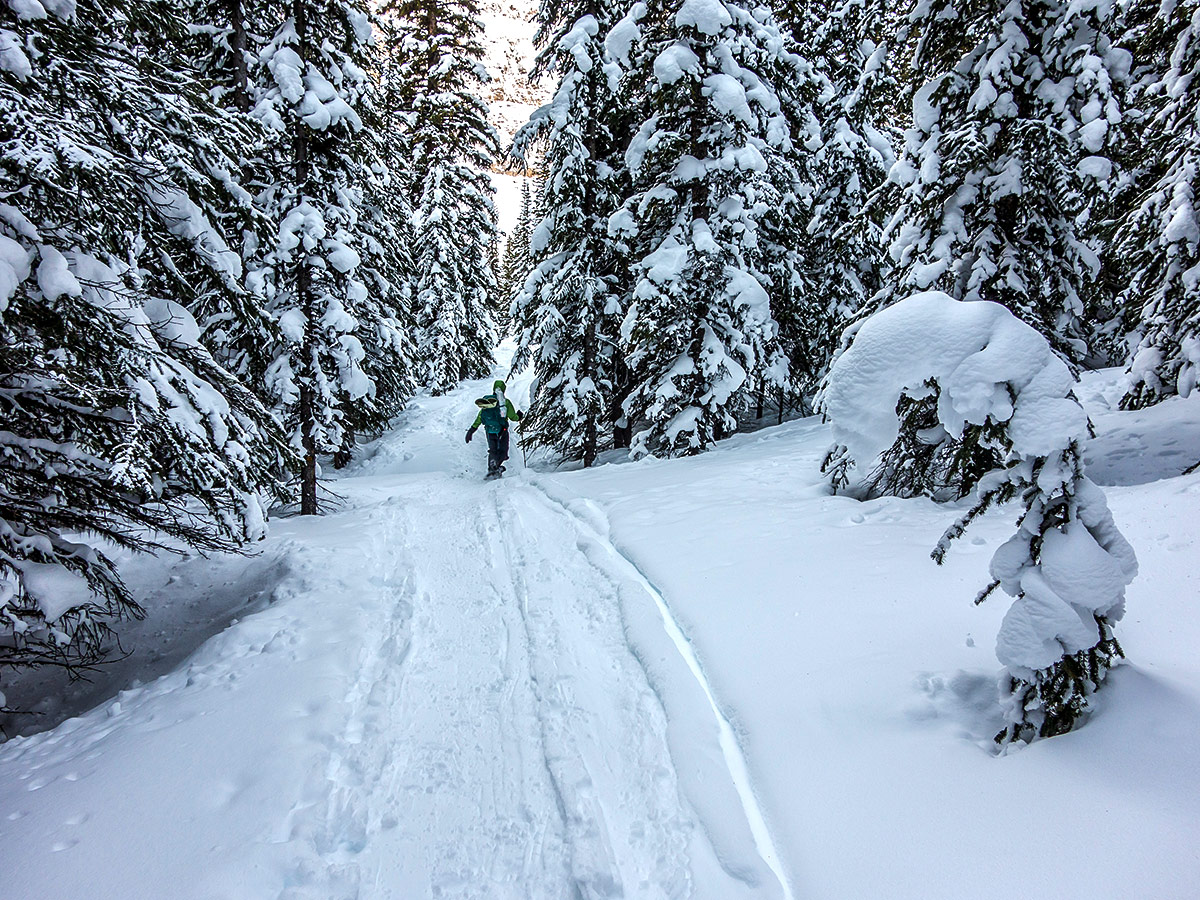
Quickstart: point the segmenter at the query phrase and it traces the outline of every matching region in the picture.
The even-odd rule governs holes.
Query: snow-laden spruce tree
[[[363,193],[379,157],[362,121],[372,113],[375,100],[367,70],[375,64],[371,22],[364,5],[356,0],[292,0],[258,58],[255,68],[256,95],[251,114],[277,135],[281,152],[275,182],[264,187],[254,200],[276,227],[268,242],[257,249],[248,284],[252,292],[265,298],[265,309],[281,333],[282,343],[272,348],[265,380],[303,458],[300,495],[302,514],[317,513],[318,455],[345,451],[354,407],[377,397],[376,386],[369,374],[368,349],[387,351],[403,344],[377,293],[380,282],[363,266],[363,253],[371,253]],[[387,366],[385,360],[373,359],[375,367]]]
[[[505,241],[503,264],[499,274],[499,296],[501,303],[511,305],[517,294],[522,288],[531,268],[530,251],[530,236],[535,223],[533,219],[533,205],[530,188],[530,181],[527,177],[521,184],[521,197],[518,218],[512,230]],[[527,148],[523,146],[517,153],[522,154]]]
[[[362,363],[375,388],[366,398],[348,406],[348,424],[354,433],[379,430],[386,427],[423,383],[424,367],[417,341],[416,304],[417,277],[411,187],[412,146],[406,139],[408,120],[400,104],[392,100],[404,92],[394,70],[396,63],[386,52],[392,40],[391,23],[377,17],[372,22],[376,35],[372,66],[379,80],[363,108],[363,138],[370,147],[366,165],[360,168],[355,190],[359,213],[356,228],[361,264],[357,274],[367,289],[365,327],[362,338],[366,354]],[[338,465],[348,462],[352,439],[333,460]]]
[[[886,67],[888,13],[878,0],[781,0],[774,5],[777,18],[792,46],[810,64],[813,74],[808,102],[812,112],[794,122],[793,144],[811,188],[800,192],[800,210],[781,210],[780,227],[794,229],[790,240],[798,265],[788,279],[795,287],[787,303],[774,304],[782,343],[788,356],[794,391],[809,395],[825,375],[845,325],[881,287],[886,265],[881,236],[883,217],[880,204],[870,205],[871,196],[883,184],[896,156],[889,137],[879,123],[894,116],[889,104],[896,86]]]
[[[613,131],[616,81],[609,78],[610,61],[603,41],[620,15],[619,3],[587,1],[578,3],[543,3],[540,13],[538,72],[557,75],[557,87],[551,101],[536,111],[517,136],[512,153],[523,162],[531,144],[543,146],[544,185],[539,199],[545,214],[525,239],[530,256],[512,309],[519,344],[514,369],[532,363],[535,375],[524,437],[531,446],[550,446],[564,458],[581,459],[586,467],[593,464],[604,440],[605,424],[612,420],[620,298],[615,248],[606,223],[622,202],[618,143]],[[526,211],[528,194],[523,194],[522,216]]]
[[[163,4],[61,0],[45,4],[4,0],[0,7],[0,131],[5,137],[0,173],[0,508],[0,667],[35,664],[88,666],[104,655],[114,617],[140,611],[113,564],[114,547],[146,550],[167,545],[229,550],[263,535],[263,503],[274,490],[272,476],[290,457],[282,434],[267,410],[199,345],[196,322],[180,304],[157,293],[165,285],[223,286],[235,271],[235,258],[202,210],[222,195],[219,147],[236,144],[240,135],[190,79],[144,51],[143,33],[175,33],[183,26]]]
[[[434,394],[445,392],[464,379],[483,377],[491,370],[492,354],[497,338],[495,318],[497,285],[491,266],[491,249],[496,229],[489,168],[498,154],[498,140],[487,120],[487,106],[478,93],[489,77],[482,64],[480,8],[476,0],[389,0],[382,8],[393,29],[388,51],[399,86],[394,98],[408,124],[403,139],[412,152],[406,181],[414,204],[413,216],[418,342]]]
[[[338,467],[350,461],[355,434],[384,430],[420,387],[423,369],[415,338],[415,262],[413,252],[412,217],[401,175],[406,161],[386,147],[377,145],[378,154],[372,166],[360,173],[360,182],[354,192],[358,216],[354,229],[361,263],[354,274],[366,291],[356,298],[361,326],[357,333],[365,353],[360,367],[371,380],[372,388],[366,396],[345,403],[346,423],[343,444],[333,461]]]
[[[1004,618],[997,640],[997,655],[1006,668],[1000,684],[1007,725],[996,739],[1002,743],[1055,735],[1070,730],[1088,709],[1088,699],[1121,652],[1112,628],[1124,613],[1124,590],[1138,570],[1133,550],[1116,528],[1101,490],[1084,475],[1083,445],[1088,435],[1088,418],[1072,392],[1075,377],[1041,335],[996,303],[962,303],[939,291],[914,295],[865,320],[849,348],[833,364],[821,401],[844,457],[877,484],[876,467],[889,465],[888,449],[896,446],[916,402],[935,411],[923,438],[933,443],[943,437],[967,448],[978,445],[996,464],[975,480],[975,503],[943,537],[933,555],[940,564],[950,544],[974,519],[991,507],[1017,498],[1023,506],[1016,534],[997,549],[991,562],[992,583],[976,598],[980,603],[998,587],[1015,599]]]
[[[1087,352],[1088,323],[1083,319],[1100,262],[1080,232],[1080,220],[1107,190],[1111,167],[1108,155],[1120,119],[1119,90],[1130,68],[1129,53],[1113,46],[1110,35],[1112,4],[1066,0],[994,0],[970,4],[957,0],[919,0],[908,17],[916,47],[911,67],[918,87],[912,98],[912,122],[889,178],[899,187],[900,203],[884,232],[896,267],[870,308],[878,309],[918,289],[937,288],[958,299],[998,301],[1043,334],[1066,360],[1079,363]]]
[[[1146,406],[1176,394],[1187,396],[1195,387],[1200,370],[1200,3],[1190,0],[1158,6],[1146,39],[1170,50],[1163,72],[1150,73],[1133,98],[1149,112],[1136,141],[1152,175],[1148,189],[1120,227],[1115,245],[1132,278],[1124,296],[1127,305],[1141,310],[1135,333],[1139,338],[1129,369],[1131,386],[1121,405],[1127,409]]]
[[[279,225],[270,218],[271,206],[263,192],[274,186],[277,173],[287,167],[290,148],[282,131],[265,127],[250,112],[264,90],[258,58],[284,15],[282,4],[261,0],[187,0],[179,5],[187,20],[188,40],[163,40],[153,53],[187,58],[175,64],[193,71],[197,82],[207,89],[212,99],[241,130],[227,164],[218,170],[238,202],[220,209],[203,210],[228,238],[232,269],[223,290],[177,290],[172,293],[186,305],[201,327],[201,340],[219,362],[235,374],[268,405],[278,408],[278,398],[269,387],[268,371],[284,341],[275,318],[268,312],[263,280],[252,275]]]
[[[380,427],[400,410],[413,389],[415,365],[410,316],[412,267],[404,232],[408,225],[407,198],[395,173],[407,156],[402,145],[377,139],[384,126],[376,85],[362,71],[379,72],[380,62],[370,38],[340,49],[340,58],[322,62],[327,80],[353,104],[353,116],[331,115],[330,129],[309,126],[303,115],[290,119],[279,111],[288,105],[274,67],[280,34],[315,16],[331,16],[351,32],[365,34],[364,10],[353,5],[310,10],[271,0],[189,0],[194,56],[215,98],[233,114],[258,126],[241,145],[235,178],[242,187],[250,215],[245,223],[230,223],[241,235],[239,246],[248,275],[234,296],[209,294],[190,304],[202,324],[205,344],[265,398],[293,428],[297,445],[303,444],[299,393],[288,357],[303,355],[294,326],[296,294],[280,266],[280,231],[305,188],[297,184],[297,128],[307,127],[317,138],[309,147],[330,151],[323,160],[310,149],[308,169],[325,167],[333,175],[315,174],[326,197],[335,204],[339,243],[357,254],[358,264],[335,289],[346,316],[340,318],[341,337],[328,333],[320,340],[340,342],[349,352],[324,360],[324,373],[315,377],[334,390],[315,389],[335,411],[324,414],[329,424],[317,441],[302,480],[310,497],[315,491],[315,455],[332,451],[337,464],[346,462],[357,432]],[[336,72],[343,61],[348,80]],[[321,138],[337,135],[337,146]],[[332,42],[321,51],[339,52]]]
[[[632,377],[632,390],[624,401],[624,410],[635,430],[632,453],[692,454],[736,430],[737,414],[749,405],[760,384],[779,385],[787,378],[786,361],[779,349],[766,272],[778,247],[763,246],[762,222],[801,178],[794,170],[790,153],[791,129],[778,86],[808,76],[787,50],[768,9],[719,0],[659,0],[636,6],[617,28],[637,36],[635,41],[607,42],[616,59],[627,67],[625,79],[645,90],[644,114],[624,154],[633,182],[633,196],[610,220],[610,233],[630,243],[635,283],[624,314],[620,339]]]

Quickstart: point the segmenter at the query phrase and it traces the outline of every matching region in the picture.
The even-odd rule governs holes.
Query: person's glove
[[[473,437],[475,430],[474,426],[467,430],[465,440],[469,444]]]

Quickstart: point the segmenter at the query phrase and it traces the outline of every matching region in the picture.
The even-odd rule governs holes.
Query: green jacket
[[[504,430],[507,426],[505,418],[514,421],[520,421],[521,413],[515,409],[511,401],[505,398],[505,409],[502,415],[498,407],[487,409],[481,409],[471,427],[472,431],[483,424],[487,432],[495,434]],[[506,386],[503,381],[497,380],[494,384],[494,390],[503,392]]]

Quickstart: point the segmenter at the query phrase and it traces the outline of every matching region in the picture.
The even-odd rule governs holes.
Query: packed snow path
[[[608,541],[602,513],[585,501],[557,498],[527,472],[482,484],[484,442],[461,443],[475,385],[458,396],[418,401],[403,427],[335,488],[345,496],[345,510],[316,522],[294,521],[284,527],[294,570],[268,608],[235,625],[204,648],[184,670],[123,695],[119,703],[0,750],[0,774],[11,784],[5,808],[27,817],[21,856],[66,870],[66,898],[101,859],[125,897],[150,896],[148,885],[171,885],[172,896],[333,900],[344,898],[714,898],[791,898],[791,891],[754,798],[739,749],[662,597]],[[47,810],[79,806],[84,818],[118,816],[123,803],[136,809],[161,790],[180,796],[179,822],[149,822],[145,853],[114,866],[103,847],[71,845]],[[117,755],[93,751],[101,741]]]
[[[443,401],[429,401],[363,471],[425,469],[432,453],[457,473],[427,475],[397,489],[391,498],[393,546],[375,555],[395,554],[397,569],[408,572],[400,603],[413,606],[409,644],[388,651],[405,657],[388,682],[389,725],[364,744],[386,760],[387,784],[371,787],[355,802],[376,809],[366,817],[395,828],[360,865],[383,896],[402,885],[445,897],[579,898],[622,897],[790,897],[756,807],[721,744],[721,726],[704,685],[673,642],[655,599],[632,567],[604,539],[600,513],[586,504],[560,504],[524,476],[480,485],[483,447],[459,448],[463,397]],[[334,872],[347,853],[338,851],[327,870]]]

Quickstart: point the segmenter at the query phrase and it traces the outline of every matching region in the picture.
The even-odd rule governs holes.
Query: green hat
[[[493,389],[496,390],[502,391],[506,390],[506,385],[504,381],[498,379],[494,382]]]

